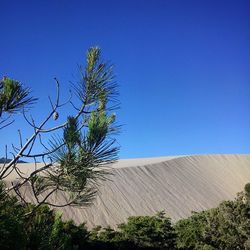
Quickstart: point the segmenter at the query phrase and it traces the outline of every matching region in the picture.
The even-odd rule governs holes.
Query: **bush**
[[[84,224],[82,224],[78,226],[76,226],[72,220],[66,222],[62,222],[61,215],[57,215],[55,218],[50,237],[50,246],[53,246],[55,250],[56,249],[83,249],[87,242],[89,235],[89,234]]]
[[[181,220],[176,223],[175,227],[177,235],[177,247],[180,249],[217,249],[226,250],[247,249],[249,248],[250,228],[250,199],[246,198],[247,192],[245,195],[243,192],[238,194],[236,199],[233,201],[226,201],[221,203],[217,208],[211,209],[205,212],[196,213],[187,219]]]
[[[4,185],[0,181],[0,249],[42,249],[46,250],[59,249],[83,249],[87,244],[89,234],[84,224],[76,226],[73,221],[62,221],[61,215],[52,210],[47,206],[44,205],[35,210],[35,214],[30,212],[33,211],[33,205],[26,206],[22,206],[15,197],[11,197],[4,192]]]
[[[206,221],[206,212],[202,212],[198,213],[195,213],[190,217],[186,219],[179,220],[174,226],[176,231],[177,237],[177,245],[178,249],[183,249],[187,250],[196,249],[202,249],[202,248],[204,244],[203,240],[204,236]]]
[[[129,217],[127,223],[119,225],[119,228],[125,240],[133,242],[137,247],[147,247],[161,249],[175,249],[175,241],[176,235],[172,226],[169,218],[165,217],[163,211],[154,216],[137,216]]]
[[[4,184],[0,181],[0,249],[25,249],[26,241],[26,236],[23,230],[23,218],[24,210],[22,206],[15,197],[11,197],[7,195],[4,191]]]

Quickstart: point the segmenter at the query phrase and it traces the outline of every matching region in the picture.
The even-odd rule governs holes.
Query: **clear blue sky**
[[[0,29],[1,33],[0,46],[0,77],[7,75],[21,81],[33,89],[33,94],[40,97],[39,105],[32,112],[39,120],[48,107],[46,96],[54,90],[53,76],[57,76],[62,83],[63,91],[68,92],[68,82],[75,79],[76,65],[83,63],[86,50],[95,44],[101,47],[105,58],[115,64],[115,71],[120,88],[121,109],[117,113],[120,123],[124,124],[122,133],[118,138],[121,148],[120,158],[124,158],[187,154],[224,153],[250,153],[250,0],[236,0],[122,0],[79,1],[69,0],[17,1],[0,0]],[[17,125],[0,132],[1,148],[4,142],[14,140],[17,127],[24,128],[22,120],[18,118]]]

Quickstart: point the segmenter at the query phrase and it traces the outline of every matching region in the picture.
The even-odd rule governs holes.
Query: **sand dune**
[[[110,181],[103,182],[100,186],[98,194],[92,206],[81,208],[66,207],[62,209],[64,218],[70,218],[79,223],[86,221],[88,226],[91,227],[98,225],[107,226],[107,225],[114,226],[120,223],[125,222],[128,217],[134,215],[150,215],[154,214],[158,211],[165,210],[167,215],[174,221],[189,216],[192,211],[199,211],[217,206],[223,200],[233,199],[238,191],[242,191],[245,184],[250,181],[250,155],[207,155],[185,156],[166,157],[137,159],[121,160],[114,164],[111,172]],[[29,172],[30,164],[25,164],[27,171]],[[64,200],[63,195],[60,195],[59,199]],[[25,193],[29,197],[30,193]],[[14,177],[12,175],[9,180]]]

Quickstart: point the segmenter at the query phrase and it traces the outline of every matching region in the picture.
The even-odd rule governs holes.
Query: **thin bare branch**
[[[48,155],[50,155],[58,150],[63,146],[66,144],[64,143],[60,145],[54,149],[47,152],[42,153],[38,154],[30,155],[32,154],[21,154],[22,157],[32,158],[37,157],[44,157]]]

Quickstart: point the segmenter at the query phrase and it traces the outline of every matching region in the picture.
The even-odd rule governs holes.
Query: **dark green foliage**
[[[97,227],[90,232],[90,241],[92,242],[92,246],[96,249],[134,249],[135,245],[135,244],[126,240],[125,239],[121,232],[115,230],[109,227],[105,228]]]
[[[64,250],[69,249],[84,249],[84,246],[87,246],[87,242],[89,233],[83,224],[76,226],[72,221],[62,222],[61,215],[57,214],[47,206],[41,206],[34,211],[32,209],[33,205],[30,205],[29,208],[22,206],[15,197],[11,197],[3,191],[3,185],[0,181],[0,249],[17,249],[52,250],[60,249]],[[29,212],[33,211],[33,213]]]
[[[187,219],[183,219],[179,221],[175,224],[175,229],[178,237],[177,238],[177,245],[178,249],[184,249],[188,250],[195,249],[202,249],[203,244],[204,245],[203,241],[203,237],[205,229],[206,221],[206,212],[202,212],[200,213],[193,213],[193,215]]]
[[[90,240],[98,246],[106,247],[103,249],[169,249],[175,249],[175,240],[176,236],[174,230],[172,226],[169,218],[165,217],[163,211],[154,216],[137,216],[129,217],[127,223],[119,224],[117,231],[109,227],[105,228],[97,227],[92,230],[90,234]]]
[[[172,227],[170,219],[165,217],[163,213],[159,213],[154,216],[137,216],[129,217],[127,223],[119,225],[119,228],[124,238],[134,243],[139,247],[151,247],[159,249],[175,249],[175,238],[176,236],[173,227]]]
[[[22,206],[15,197],[11,197],[7,195],[4,191],[4,186],[2,182],[0,182],[0,249],[25,249],[25,245],[26,241],[25,238],[25,234],[23,231],[23,218],[24,210]]]
[[[26,108],[37,100],[36,98],[29,97],[30,92],[30,88],[24,88],[20,82],[6,77],[4,77],[2,81],[0,83],[0,118],[3,112],[14,113],[15,113],[19,111],[22,111],[23,108]]]
[[[24,224],[24,228],[26,232],[27,238],[27,247],[30,249],[50,249],[50,239],[51,229],[53,226],[55,218],[55,214],[53,210],[51,210],[46,206],[41,206],[36,210],[35,214],[32,214],[31,217],[27,217]]]
[[[52,231],[50,236],[50,240],[49,242],[50,246],[53,246],[53,249],[83,249],[84,246],[86,246],[89,234],[83,223],[82,225],[76,226],[73,221],[62,222],[61,215],[57,215],[55,218],[54,223],[52,227]]]
[[[227,201],[220,204],[218,208],[212,209],[208,212],[207,220],[207,224],[205,228],[205,232],[204,236],[206,240],[213,246],[219,249],[231,250],[235,249],[244,249],[244,245],[246,241],[250,239],[250,200],[245,199],[246,197],[241,192],[237,197],[235,201]]]
[[[249,249],[250,229],[250,199],[245,193],[239,193],[234,201],[226,201],[221,203],[218,207],[205,212],[197,213],[187,219],[181,220],[175,225],[176,232],[178,236],[177,241],[177,245],[179,249],[217,249],[226,250]]]

